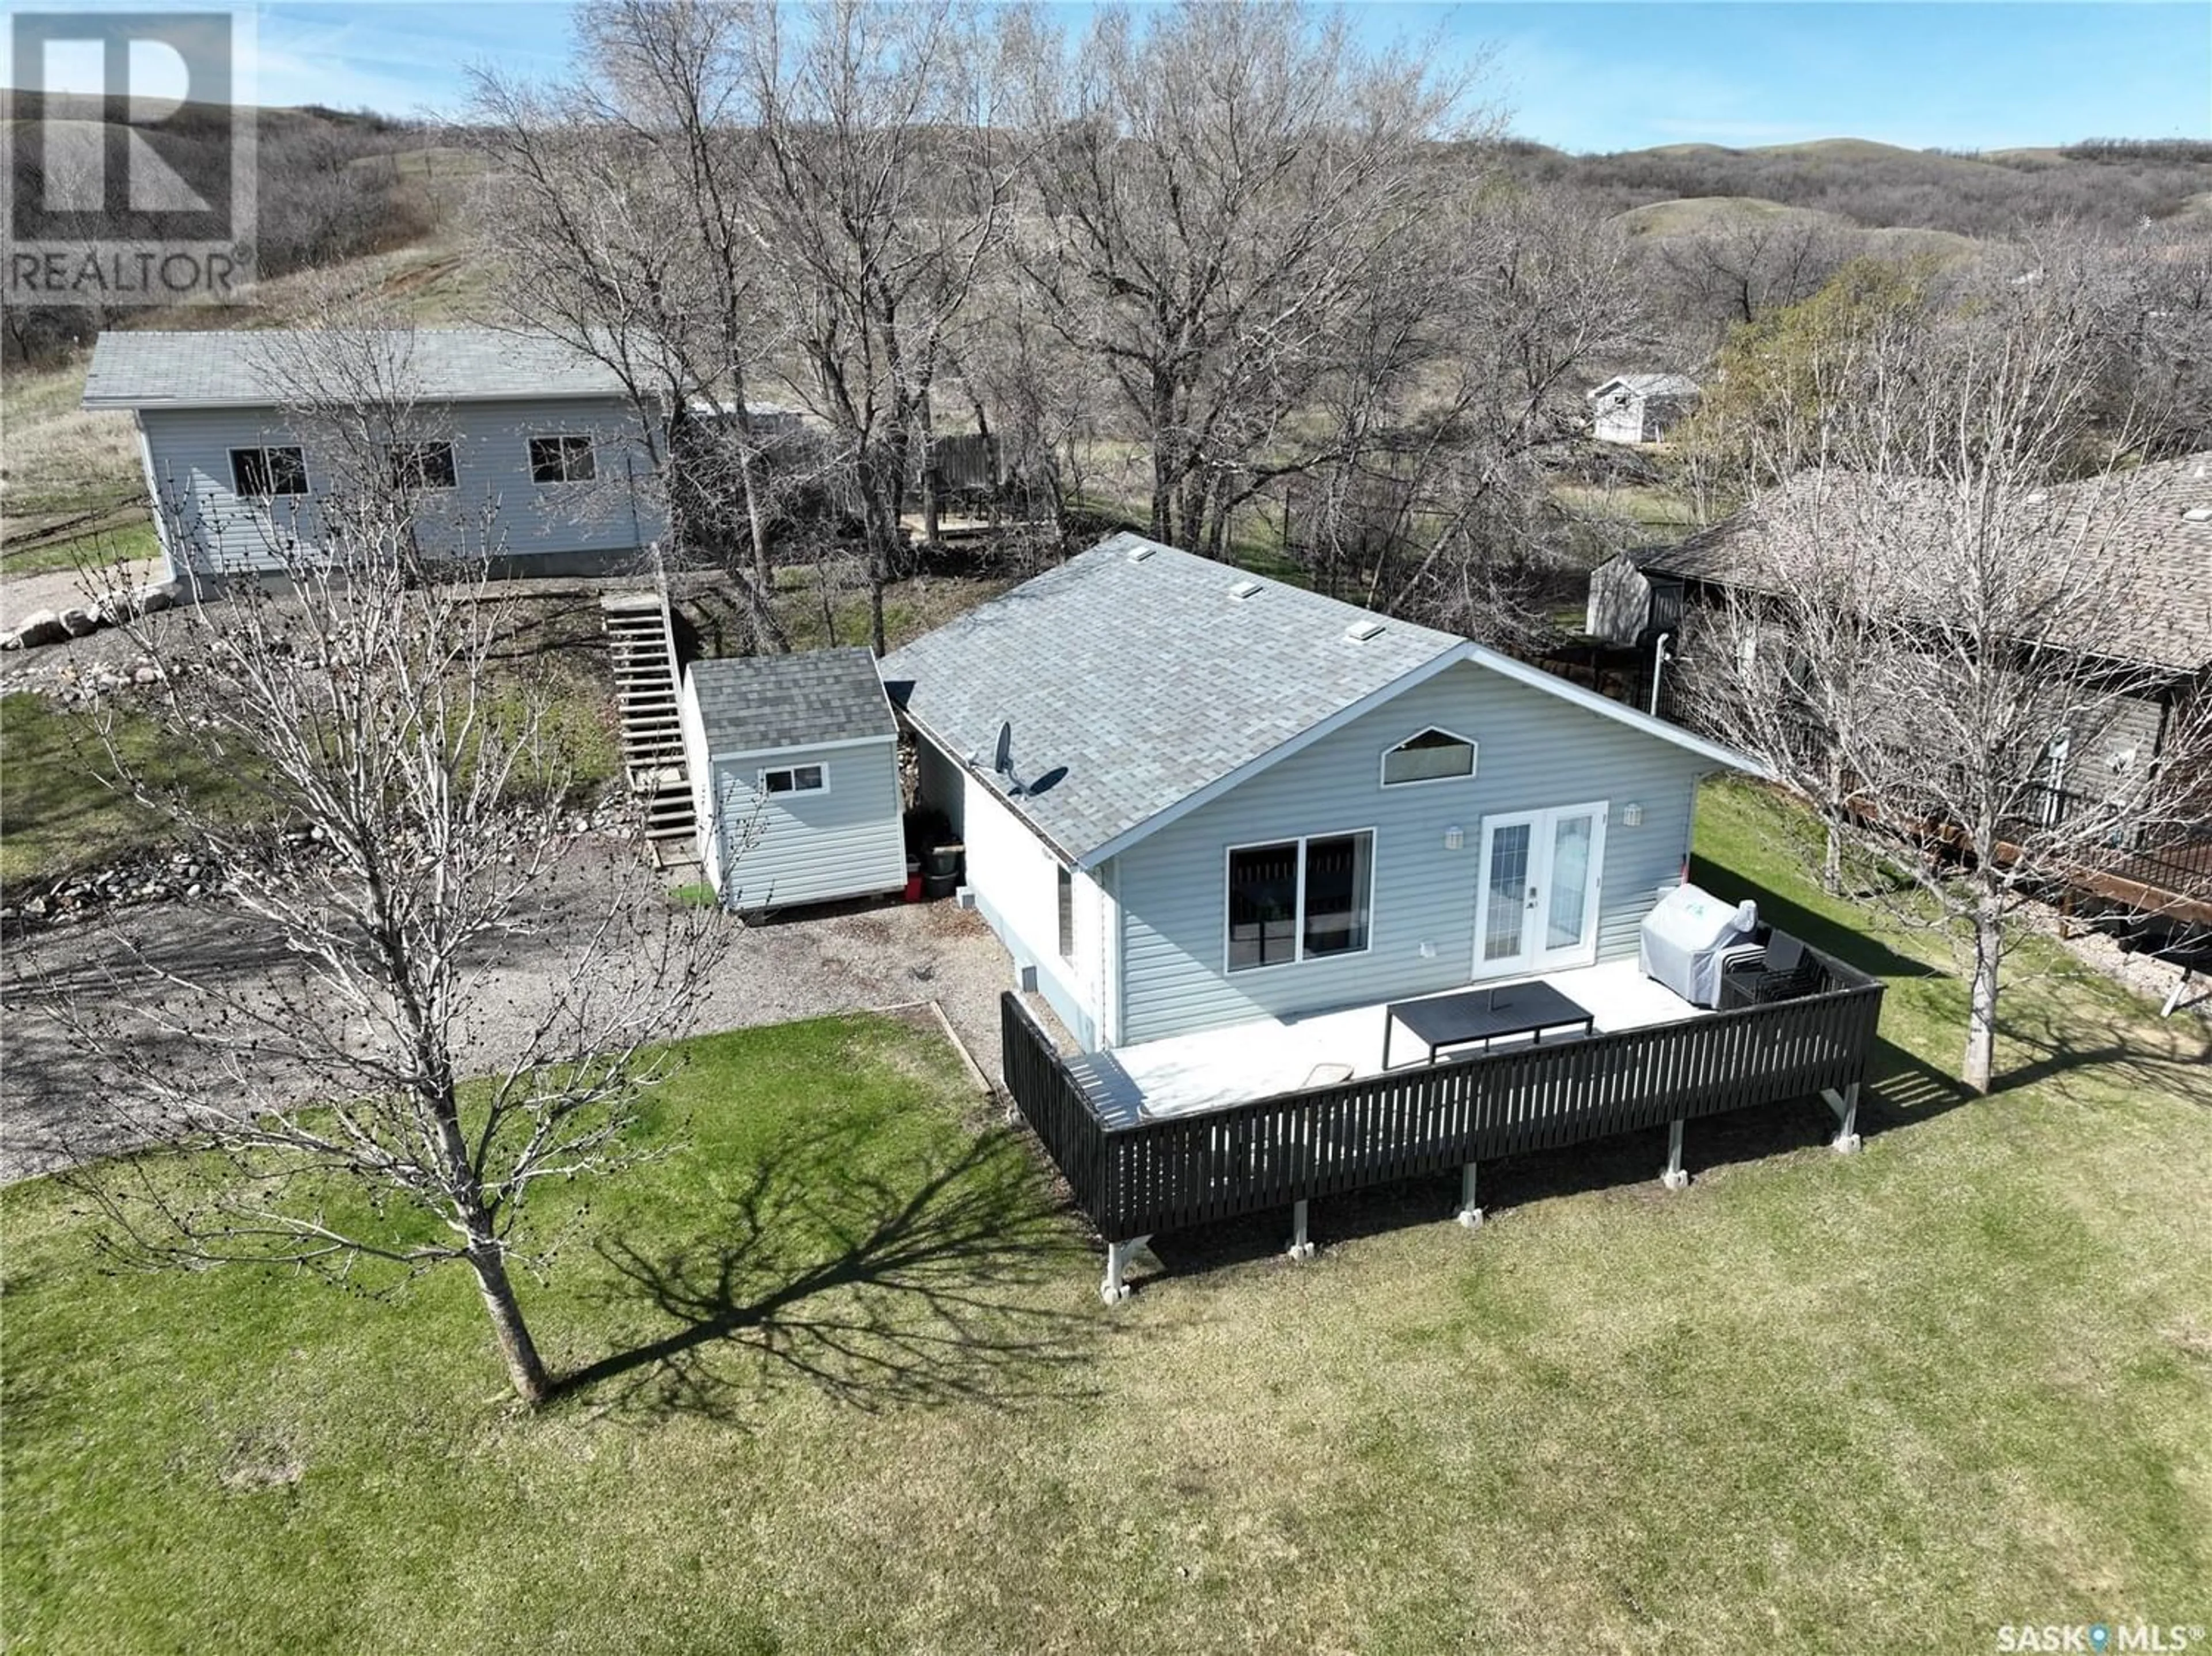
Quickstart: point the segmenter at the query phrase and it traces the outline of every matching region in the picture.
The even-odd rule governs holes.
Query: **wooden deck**
[[[1521,1046],[1167,1119],[1108,1120],[1018,996],[1002,996],[1003,1072],[1014,1102],[1109,1245],[1382,1184],[1468,1169],[1479,1162],[1746,1108],[1825,1096],[1848,1120],[1874,1045],[1882,994],[1881,983],[1824,955],[1825,987],[1798,998],[1541,1046]]]

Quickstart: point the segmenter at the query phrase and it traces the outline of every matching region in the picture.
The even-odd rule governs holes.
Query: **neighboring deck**
[[[1824,1096],[1848,1120],[1874,1045],[1883,986],[1853,968],[1822,955],[1823,987],[1797,998],[1722,1012],[1695,1012],[1650,985],[1680,1016],[1600,968],[1601,980],[1563,974],[1555,980],[1599,1015],[1599,1033],[1589,1038],[1511,1047],[1308,1088],[1282,1083],[1322,1062],[1374,1067],[1380,1059],[1382,1009],[1258,1026],[1258,1039],[1240,1045],[1234,1031],[1118,1052],[1065,1059],[1016,995],[1002,997],[1003,1071],[1012,1098],[1109,1244],[1381,1184],[1462,1170],[1480,1161],[1749,1107]],[[1149,1115],[1133,1107],[1149,1077],[1153,1103]],[[1238,1065],[1247,1078],[1241,1101],[1229,1101]]]

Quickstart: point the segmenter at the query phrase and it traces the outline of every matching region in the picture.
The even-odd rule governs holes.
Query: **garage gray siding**
[[[492,552],[516,559],[618,555],[646,545],[664,532],[647,482],[650,468],[635,414],[616,398],[456,403],[419,411],[423,440],[453,443],[457,487],[418,496],[418,534],[427,552]],[[148,468],[173,572],[240,573],[278,567],[277,545],[289,538],[311,546],[317,532],[313,500],[329,486],[333,462],[327,436],[293,434],[276,409],[149,409],[139,412]],[[307,496],[242,500],[233,492],[232,449],[270,444],[295,444],[303,449],[310,492]],[[541,485],[532,482],[527,458],[531,436],[588,434],[593,439],[595,477],[590,482]],[[483,527],[489,511],[495,543],[484,546]],[[187,544],[170,546],[173,531],[183,531]]]
[[[725,907],[744,910],[785,907],[897,890],[907,878],[895,737],[862,745],[805,749],[715,761],[716,831],[721,840],[721,888]],[[763,769],[822,765],[830,786],[819,792],[762,794],[758,779]]]
[[[1450,668],[1148,837],[1114,860],[1123,925],[1120,1040],[1125,1045],[1263,1016],[1294,1014],[1449,988],[1470,979],[1483,816],[1607,800],[1612,807],[1601,878],[1599,958],[1633,955],[1641,919],[1662,891],[1677,883],[1689,847],[1696,779],[1713,761],[1468,662]],[[1229,974],[1224,968],[1226,853],[1229,846],[1369,828],[1376,829],[1370,945],[1366,952]],[[1382,750],[1432,725],[1478,742],[1475,778],[1384,790],[1378,782]],[[1622,806],[1641,804],[1641,826],[1624,825]],[[1446,829],[1463,829],[1462,848],[1445,849]]]

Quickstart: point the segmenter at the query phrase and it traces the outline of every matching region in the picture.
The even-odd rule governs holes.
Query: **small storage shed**
[[[782,655],[700,660],[686,671],[681,714],[687,759],[698,816],[698,852],[707,878],[726,908],[749,912],[891,892],[904,888],[906,873],[896,720],[870,651],[855,647]]]
[[[1693,409],[1701,394],[1700,386],[1685,376],[1671,373],[1633,373],[1617,376],[1588,393],[1592,407],[1593,434],[1601,441],[1636,444],[1656,441]]]

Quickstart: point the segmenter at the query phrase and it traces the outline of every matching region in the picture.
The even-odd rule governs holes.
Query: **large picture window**
[[[242,498],[299,495],[307,493],[307,482],[302,448],[295,446],[271,446],[230,450],[234,494]]]
[[[1231,849],[1227,859],[1227,968],[1232,972],[1364,950],[1368,947],[1371,903],[1373,834],[1365,831]]]
[[[1381,781],[1385,787],[1473,777],[1475,770],[1476,749],[1474,743],[1449,731],[1433,727],[1421,731],[1383,753]]]
[[[527,450],[533,483],[553,484],[592,481],[596,474],[591,439],[585,435],[557,435],[530,438]]]

